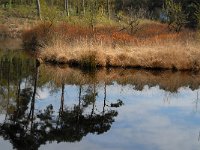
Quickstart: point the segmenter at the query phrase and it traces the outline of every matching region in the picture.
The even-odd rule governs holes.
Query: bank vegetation
[[[188,1],[190,0],[180,1],[169,0],[159,1],[148,0],[144,1],[100,0],[91,0],[77,1],[65,0],[61,2],[56,0],[55,1],[39,0],[36,3],[31,0],[27,1],[21,0],[12,1],[3,0],[0,5],[0,15],[2,19],[0,22],[0,37],[8,36],[14,38],[22,38],[24,49],[30,52],[41,62],[50,62],[54,64],[66,64],[83,68],[94,69],[100,67],[146,68],[155,69],[192,70],[198,71],[200,67],[199,55],[200,57],[199,47],[200,5],[198,0]]]

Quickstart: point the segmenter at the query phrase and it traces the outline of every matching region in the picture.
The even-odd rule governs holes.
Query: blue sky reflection
[[[47,149],[50,150],[67,148],[71,150],[76,149],[84,150],[88,149],[103,150],[127,150],[131,149],[152,150],[186,150],[190,149],[195,150],[199,149],[200,143],[198,139],[200,128],[200,116],[198,107],[196,107],[195,98],[196,100],[198,90],[193,91],[186,87],[178,89],[178,93],[170,93],[155,87],[150,88],[147,86],[141,91],[137,91],[129,85],[125,86],[115,84],[107,87],[107,99],[111,102],[117,99],[122,99],[125,105],[117,109],[119,114],[109,131],[101,135],[96,135],[90,134],[83,138],[82,142],[72,143],[59,143],[54,142],[40,147],[41,150]],[[65,104],[69,105],[78,99],[77,96],[78,88],[74,86],[67,86],[65,94]],[[38,100],[36,104],[37,107],[46,106],[46,103],[52,103],[56,108],[60,108],[58,103],[60,94],[58,93],[52,97],[48,96],[43,100]],[[103,96],[103,88],[98,86],[98,93],[97,106],[102,106]],[[44,89],[44,96],[49,94],[46,94]]]

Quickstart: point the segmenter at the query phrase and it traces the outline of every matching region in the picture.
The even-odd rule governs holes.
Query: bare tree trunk
[[[96,99],[96,84],[94,80],[93,89],[93,103],[92,108],[91,117],[92,117],[95,111],[95,107]]]
[[[30,118],[31,122],[31,133],[32,131],[34,116],[35,104],[35,100],[37,89],[37,85],[39,74],[39,66],[37,64],[37,59],[36,61],[35,71],[34,78],[34,83],[33,87],[34,85],[33,89],[34,87],[33,92],[31,103],[30,110],[28,117],[28,121]]]
[[[40,20],[41,18],[41,11],[40,0],[36,0],[37,11],[37,15],[39,18]]]
[[[107,9],[107,15],[110,20],[110,0],[107,0],[107,5],[106,3],[107,7],[106,5]]]
[[[85,16],[85,0],[82,0],[82,7],[83,13]]]
[[[9,8],[13,7],[12,6],[12,0],[9,0]]]
[[[69,1],[67,0],[65,0],[65,11],[67,14],[68,17],[69,15]]]
[[[77,0],[76,9],[76,14],[79,15],[80,13],[80,8],[79,4],[80,4],[79,0]]]

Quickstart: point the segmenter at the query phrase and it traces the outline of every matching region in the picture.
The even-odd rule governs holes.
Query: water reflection
[[[103,110],[97,113],[95,104],[98,93],[95,81],[88,85],[84,94],[82,94],[83,86],[81,82],[76,84],[79,86],[78,104],[75,104],[70,108],[64,105],[65,82],[61,77],[60,82],[61,86],[60,107],[58,111],[54,109],[52,104],[47,105],[45,110],[35,110],[35,103],[38,87],[42,87],[44,83],[41,79],[40,68],[36,61],[26,58],[22,58],[24,56],[13,56],[13,52],[11,53],[6,53],[1,60],[1,81],[4,81],[1,86],[2,92],[2,103],[6,100],[5,119],[0,125],[0,135],[11,142],[14,148],[19,149],[37,149],[48,141],[67,142],[72,142],[79,141],[89,133],[101,134],[108,131],[111,127],[111,125],[114,121],[114,117],[118,115],[117,111],[112,109],[113,105],[106,105],[106,92],[105,93],[102,109]],[[118,107],[122,105],[122,101],[117,101],[114,107]],[[86,112],[86,111],[91,104],[92,108],[90,112]],[[106,106],[111,108],[105,109]],[[4,95],[4,91],[6,91],[6,95]],[[29,71],[25,72],[27,68]],[[104,90],[106,91],[106,85]],[[32,68],[31,71],[28,69]]]
[[[198,89],[200,84],[200,74],[195,74],[191,72],[183,72],[161,71],[157,71],[155,74],[155,71],[140,70],[126,69],[102,69],[92,74],[88,74],[77,69],[65,67],[64,66],[60,67],[55,66],[55,67],[48,65],[42,65],[41,68],[44,80],[42,81],[45,82],[53,81],[54,84],[59,85],[62,83],[61,79],[67,84],[77,84],[79,83],[86,84],[90,83],[94,81],[97,83],[100,83],[105,82],[109,85],[114,83],[112,82],[115,82],[120,85],[132,85],[133,89],[140,91],[143,90],[146,85],[150,87],[159,86],[159,88],[169,92],[172,93],[176,93],[180,87],[188,87],[193,90]]]
[[[1,38],[0,36],[0,49],[9,50],[17,50],[22,49],[22,40],[17,38]]]
[[[198,114],[199,91],[200,75],[187,72],[176,72],[166,71],[156,72],[140,70],[106,69],[94,72],[92,74],[76,69],[63,66],[38,65],[37,61],[29,58],[26,54],[20,53],[16,51],[0,51],[0,116],[0,136],[11,143],[13,148],[18,149],[56,149],[50,147],[49,143],[57,142],[61,144],[66,143],[81,143],[82,149],[86,149],[84,142],[86,137],[90,139],[91,133],[95,135],[95,143],[101,143],[101,146],[92,148],[103,150],[107,148],[114,149],[177,149],[181,142],[184,142],[193,136],[198,142],[199,134],[198,124],[200,123],[200,117],[196,115],[192,116],[187,107],[191,107],[195,114]],[[188,148],[197,150],[196,146],[190,144],[180,149]],[[179,137],[174,144],[170,137],[171,135]],[[191,135],[195,131],[196,135]]]

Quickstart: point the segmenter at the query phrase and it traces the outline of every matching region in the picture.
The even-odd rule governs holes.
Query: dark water
[[[48,65],[37,65],[35,60],[18,51],[0,51],[0,145],[0,149],[5,150],[17,149],[20,150],[34,149],[47,150],[63,149],[76,150],[86,150],[90,149],[101,150],[179,150],[197,150],[200,146],[200,122],[199,93],[200,75],[187,72],[155,71],[115,69],[101,70],[96,72],[90,73],[76,69],[69,68],[66,66],[55,67]]]

